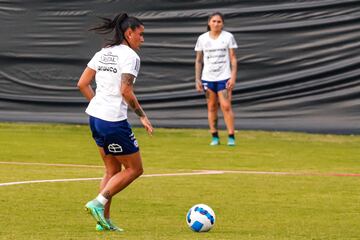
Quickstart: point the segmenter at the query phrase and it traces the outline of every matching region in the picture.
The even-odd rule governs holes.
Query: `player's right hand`
[[[201,81],[196,81],[196,90],[199,92],[203,92],[203,87]]]

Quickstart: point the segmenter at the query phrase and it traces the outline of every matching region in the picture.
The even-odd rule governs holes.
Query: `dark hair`
[[[222,13],[219,12],[215,12],[213,13],[210,15],[209,15],[208,19],[208,23],[210,21],[212,17],[217,16],[219,16],[222,20],[224,24],[224,17]],[[210,31],[211,30],[209,25],[207,25],[207,31]]]
[[[115,32],[114,35],[112,39],[107,39],[107,43],[106,41],[107,46],[113,46],[121,44],[124,39],[127,43],[127,40],[124,35],[125,31],[129,28],[133,29],[134,30],[139,27],[144,25],[138,18],[129,16],[128,17],[127,13],[120,13],[114,17],[114,19],[105,18],[100,16],[100,20],[101,18],[103,23],[98,26],[89,29],[89,31],[94,31],[100,34],[106,34],[111,33],[115,28]],[[128,42],[129,46],[131,45]]]

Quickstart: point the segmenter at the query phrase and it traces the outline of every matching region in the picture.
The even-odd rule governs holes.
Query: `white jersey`
[[[229,53],[229,49],[238,47],[233,35],[229,32],[223,30],[217,39],[212,39],[209,34],[209,32],[204,33],[199,36],[195,47],[195,51],[203,51],[203,66],[201,79],[208,81],[218,81],[230,79],[231,75],[230,60]]]
[[[119,121],[127,119],[127,104],[123,98],[120,91],[121,83],[121,75],[124,73],[128,73],[137,77],[140,67],[140,59],[134,50],[125,45],[118,45],[116,46],[103,48],[99,52],[98,51],[90,61],[87,66],[96,71],[95,79],[96,83],[96,91],[95,95],[91,100],[86,110],[86,113],[97,118],[108,121]]]

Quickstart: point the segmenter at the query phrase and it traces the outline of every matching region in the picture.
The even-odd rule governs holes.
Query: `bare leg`
[[[217,116],[218,108],[218,103],[217,94],[212,91],[208,89],[207,91],[206,89],[207,108],[208,110],[208,120],[210,131],[210,133],[214,133],[218,131],[218,114]]]
[[[234,114],[232,108],[231,102],[232,92],[226,89],[222,90],[223,91],[218,92],[218,94],[220,105],[222,111],[224,116],[224,120],[228,131],[228,134],[234,134]]]
[[[112,176],[121,171],[121,163],[120,163],[111,155],[105,155],[103,148],[99,147],[99,151],[104,163],[105,167],[105,172],[103,178],[100,183],[100,187],[99,191],[101,192],[104,188]],[[104,214],[105,218],[109,219],[110,217],[110,213],[111,199],[111,197],[105,206]]]
[[[115,159],[124,166],[125,169],[117,173],[111,177],[101,192],[101,193],[105,198],[109,199],[117,193],[125,188],[133,181],[140,176],[143,172],[142,162],[140,152],[138,152],[128,155],[114,156]]]

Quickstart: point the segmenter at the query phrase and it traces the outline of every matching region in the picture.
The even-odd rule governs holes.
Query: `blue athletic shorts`
[[[107,121],[90,116],[89,120],[90,126],[92,133],[93,138],[98,146],[103,148],[106,154],[118,155],[122,155],[131,154],[139,151],[138,144],[130,125],[126,120],[114,122]]]
[[[205,91],[209,89],[216,93],[222,90],[226,89],[226,84],[229,79],[225,79],[227,80],[214,81],[210,81],[202,80],[202,84],[203,88]]]

